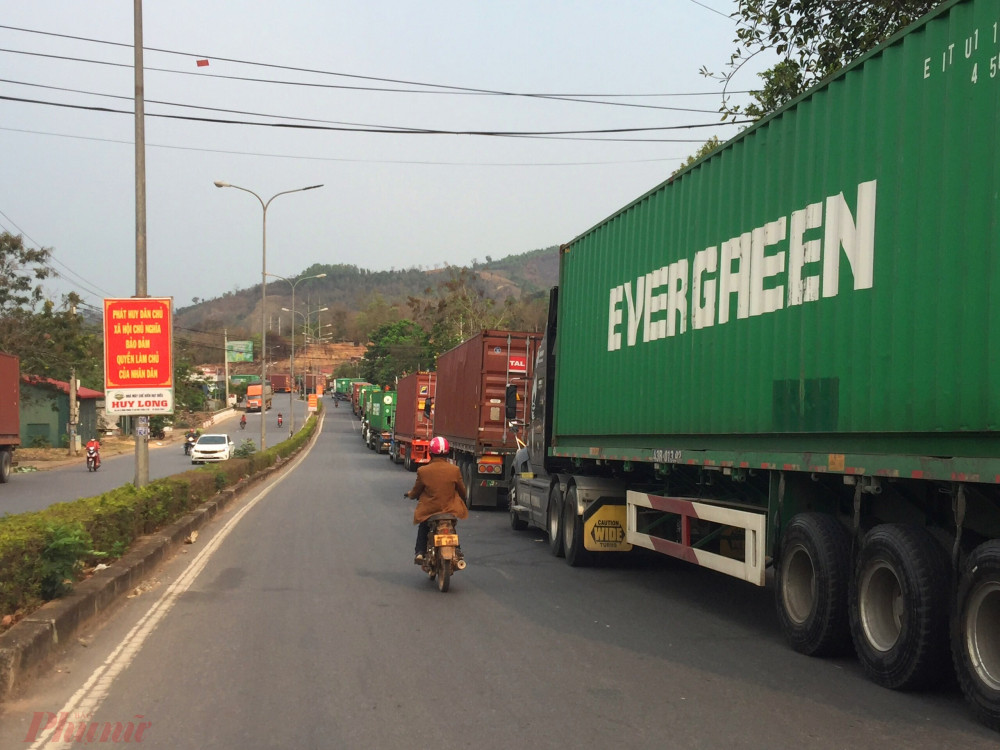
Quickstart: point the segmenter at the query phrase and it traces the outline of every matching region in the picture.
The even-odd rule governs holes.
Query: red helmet
[[[450,450],[450,445],[446,438],[437,436],[430,441],[429,448],[430,455],[446,455]]]

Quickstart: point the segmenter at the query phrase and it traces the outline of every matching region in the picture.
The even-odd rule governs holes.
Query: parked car
[[[234,442],[227,434],[205,434],[200,436],[191,450],[191,459],[193,464],[215,461],[223,461],[231,458],[235,448]]]

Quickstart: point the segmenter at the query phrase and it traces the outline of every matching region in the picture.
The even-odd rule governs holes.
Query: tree
[[[783,60],[759,75],[764,83],[762,89],[750,92],[755,101],[744,108],[724,100],[722,108],[725,117],[744,115],[756,119],[766,116],[826,77],[832,74],[939,5],[942,0],[761,0],[739,0],[739,8],[733,15],[741,20],[734,42],[738,45],[730,60],[728,73],[718,77],[728,82],[747,60],[764,50],[773,49]],[[704,75],[714,75],[702,67]]]
[[[67,381],[74,371],[84,385],[103,391],[102,345],[97,328],[87,322],[76,310],[81,299],[71,292],[58,309],[52,301],[45,301],[38,313],[26,307],[10,310],[0,316],[0,350],[19,356],[21,373]]]
[[[409,297],[408,302],[414,319],[430,332],[430,342],[435,354],[446,351],[482,330],[503,327],[510,316],[512,306],[505,304],[498,309],[496,301],[487,295],[485,286],[477,274],[465,268],[458,269],[452,268],[448,279],[440,283],[436,289],[426,288],[424,298]]]
[[[4,315],[16,309],[24,307],[33,307],[42,301],[43,293],[39,282],[50,276],[52,272],[47,263],[52,250],[46,248],[34,249],[26,247],[21,236],[4,231],[0,233],[0,315]]]
[[[402,320],[383,324],[370,334],[370,341],[361,363],[359,376],[378,386],[394,385],[398,377],[406,373],[431,368],[434,362],[434,356],[430,347],[427,333],[413,320]]]
[[[722,143],[717,136],[712,136],[694,154],[690,156],[670,175],[674,176],[702,158],[718,148]]]

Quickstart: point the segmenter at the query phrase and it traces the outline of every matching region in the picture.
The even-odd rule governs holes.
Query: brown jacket
[[[406,495],[411,498],[420,498],[414,513],[414,524],[421,523],[432,515],[439,513],[452,513],[460,519],[468,518],[468,511],[465,503],[467,492],[458,467],[441,457],[434,456],[430,462],[418,469],[415,485]]]

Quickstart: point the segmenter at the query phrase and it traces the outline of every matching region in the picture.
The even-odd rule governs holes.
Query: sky
[[[314,2],[145,0],[143,14],[148,295],[174,297],[176,307],[257,285],[262,278],[264,210],[254,194],[213,185],[220,180],[253,191],[265,202],[278,193],[322,183],[318,189],[277,196],[266,210],[266,270],[290,278],[314,264],[351,264],[375,270],[467,264],[566,243],[663,181],[711,135],[728,140],[739,128],[720,121],[723,84],[698,74],[701,67],[723,73],[734,50],[736,0],[567,0]],[[0,186],[0,229],[23,235],[27,245],[51,248],[58,277],[44,284],[53,299],[74,290],[98,308],[102,297],[128,297],[136,293],[133,4],[0,0],[0,144],[6,174]],[[756,58],[733,78],[728,90],[742,93],[758,85],[757,73],[771,62]],[[631,132],[581,132],[636,128]]]

